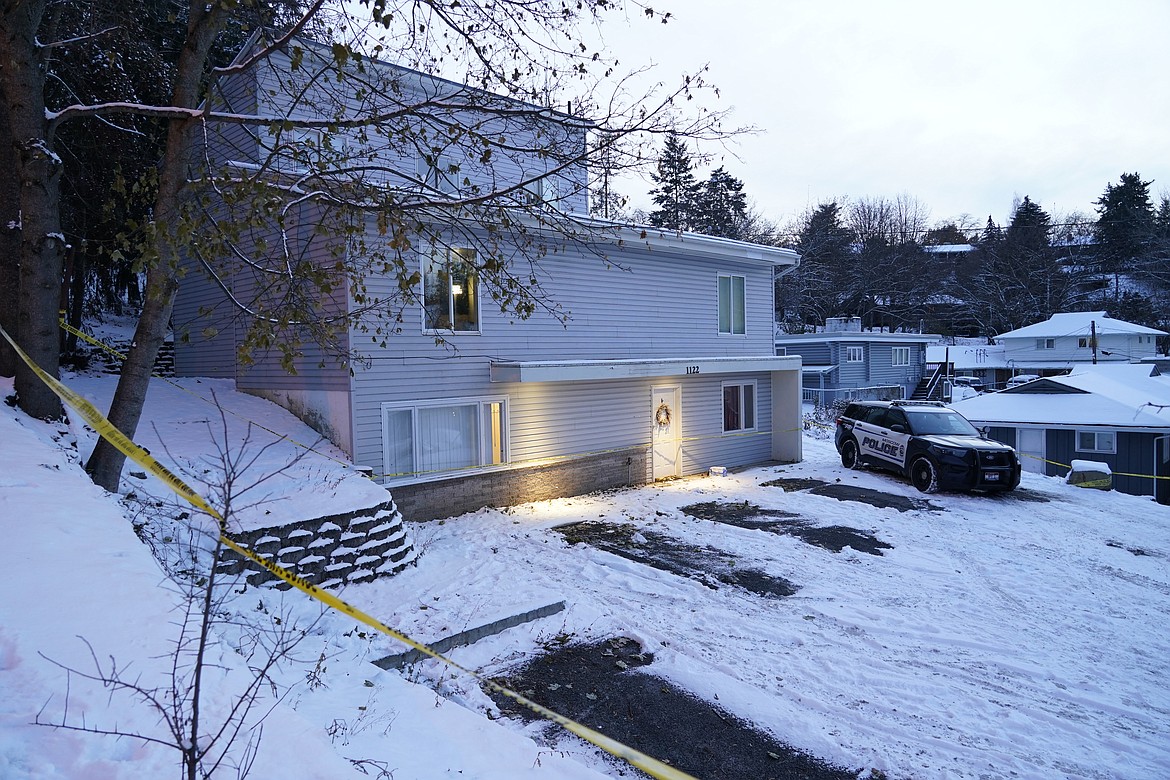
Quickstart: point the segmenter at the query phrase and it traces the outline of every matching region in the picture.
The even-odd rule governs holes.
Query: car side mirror
[[[989,438],[990,434],[990,426],[984,426],[978,429],[979,434],[984,438]]]
[[[900,424],[895,424],[890,426],[890,430],[897,433],[902,434],[906,433],[906,427]]]

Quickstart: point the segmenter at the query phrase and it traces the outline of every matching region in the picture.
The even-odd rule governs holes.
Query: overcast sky
[[[1170,192],[1170,3],[1166,0],[1026,0],[932,1],[923,0],[665,0],[652,6],[675,16],[667,26],[636,20],[602,27],[608,46],[628,67],[653,61],[660,80],[709,62],[711,79],[721,87],[723,105],[734,109],[731,124],[759,127],[760,135],[741,138],[721,160],[767,217],[783,222],[817,203],[838,197],[911,195],[928,205],[935,223],[966,214],[981,224],[990,216],[1005,223],[1015,198],[1027,195],[1055,216],[1076,210],[1094,215],[1093,201],[1124,172],[1136,171],[1149,181],[1154,199]],[[649,207],[648,184],[627,183],[635,206]]]

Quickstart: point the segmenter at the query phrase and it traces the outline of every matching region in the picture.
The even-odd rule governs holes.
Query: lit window
[[[1076,431],[1076,450],[1080,452],[1112,453],[1116,453],[1116,432]]]
[[[723,428],[724,432],[750,431],[755,429],[756,408],[755,393],[756,387],[754,382],[741,384],[723,384]]]
[[[476,253],[474,249],[435,247],[429,257],[423,277],[424,329],[430,331],[479,332],[478,293],[478,279],[476,269]]]
[[[892,350],[892,366],[910,366],[910,347],[894,347]]]
[[[864,348],[861,346],[848,346],[846,353],[846,362],[864,362]]]
[[[746,330],[745,309],[745,276],[718,275],[718,332],[722,334],[745,334]]]
[[[507,463],[506,428],[506,400],[490,399],[464,399],[412,405],[384,404],[382,408],[385,475],[390,479],[402,478],[503,463]]]

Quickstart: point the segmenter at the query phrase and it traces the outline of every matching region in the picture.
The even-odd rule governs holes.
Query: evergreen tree
[[[1052,218],[1037,204],[1026,197],[1017,206],[1008,227],[1003,232],[990,218],[979,245],[981,266],[973,282],[971,313],[990,335],[1044,320],[1055,313],[1069,308],[1075,298],[1075,277],[1064,270],[1050,244]]]
[[[747,211],[746,196],[743,191],[743,182],[729,174],[723,167],[718,167],[697,191],[694,216],[692,228],[698,232],[712,236],[737,239],[742,239]]]
[[[1031,201],[1026,195],[1016,209],[1005,235],[1005,242],[1010,251],[1017,254],[1028,253],[1045,253],[1050,249],[1051,218],[1039,205]]]
[[[1170,239],[1170,196],[1162,196],[1160,203],[1155,219],[1155,228],[1158,239],[1162,242],[1163,251],[1165,251],[1167,243]]]
[[[677,134],[669,133],[666,137],[664,151],[658,162],[657,171],[650,176],[658,187],[650,191],[657,209],[650,214],[650,225],[681,231],[695,229],[694,220],[699,191],[699,186],[695,179],[692,162],[684,141]]]
[[[1143,181],[1139,173],[1122,173],[1118,185],[1108,184],[1101,198],[1095,202],[1099,216],[1095,229],[1095,235],[1105,269],[1117,273],[1130,269],[1148,254],[1151,249],[1155,230],[1156,217],[1149,193],[1150,181]]]
[[[777,289],[777,302],[790,331],[823,324],[825,318],[845,314],[845,302],[849,295],[848,279],[853,261],[855,234],[845,225],[842,207],[835,201],[821,204],[807,214],[799,230],[796,248],[803,258],[798,269],[780,280]]]

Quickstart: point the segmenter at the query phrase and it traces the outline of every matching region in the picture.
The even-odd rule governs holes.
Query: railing
[[[905,388],[901,385],[883,385],[858,388],[840,388],[834,389],[802,388],[802,399],[804,403],[810,403],[815,406],[827,408],[839,401],[848,402],[858,400],[896,400],[905,398]]]

